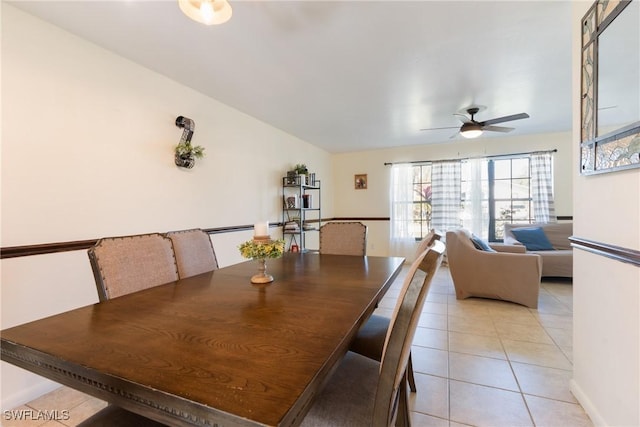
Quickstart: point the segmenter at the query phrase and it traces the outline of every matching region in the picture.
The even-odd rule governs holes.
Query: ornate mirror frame
[[[598,135],[598,38],[633,0],[596,0],[582,20],[581,119],[581,136],[580,173],[586,175],[616,171],[640,167],[640,120],[631,124],[602,135]]]

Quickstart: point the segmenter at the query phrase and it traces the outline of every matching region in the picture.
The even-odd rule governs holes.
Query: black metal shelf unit
[[[283,232],[283,237],[285,240],[285,249],[288,251],[296,251],[303,252],[307,251],[305,235],[308,232],[318,232],[321,222],[321,184],[320,180],[315,180],[315,173],[313,180],[309,181],[309,177],[303,175],[284,177],[282,181],[283,208],[282,212]]]

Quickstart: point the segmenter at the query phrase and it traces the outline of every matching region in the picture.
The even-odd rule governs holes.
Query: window
[[[529,156],[522,157],[486,159],[470,159],[461,161],[461,226],[480,234],[483,238],[493,241],[503,240],[504,223],[533,223],[531,162]],[[427,234],[432,227],[432,196],[431,163],[412,165],[413,178],[412,189],[412,220],[409,228],[411,237],[418,240]]]
[[[462,196],[463,226],[469,229],[475,230],[490,241],[503,240],[504,223],[533,223],[531,166],[529,157],[482,160],[478,162],[466,161],[462,162]]]
[[[418,240],[422,239],[431,229],[431,216],[432,210],[431,199],[432,195],[431,174],[431,164],[421,164],[413,167],[413,221],[410,229],[412,237]]]

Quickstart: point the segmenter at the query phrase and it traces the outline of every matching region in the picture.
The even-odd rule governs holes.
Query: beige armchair
[[[537,308],[540,282],[542,269],[542,261],[539,255],[522,253],[490,252],[476,249],[471,240],[471,235],[467,230],[459,229],[445,233],[449,267],[454,284],[457,299],[465,299],[469,297],[478,297],[502,300],[513,302],[532,308]]]

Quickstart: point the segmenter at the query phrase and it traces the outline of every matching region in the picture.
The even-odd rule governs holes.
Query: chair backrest
[[[95,279],[100,301],[103,301],[145,289],[178,280],[178,272],[172,243],[170,239],[158,233],[106,238],[100,239],[88,252]]]
[[[436,241],[433,245],[416,258],[408,271],[389,326],[383,351],[378,384],[376,392],[373,420],[374,426],[387,426],[392,425],[395,418],[401,391],[401,386],[406,388],[405,377],[412,343],[424,303],[432,280],[440,266],[445,249],[444,242]]]
[[[423,238],[415,252],[414,259],[418,258],[426,249],[432,246],[437,240],[441,240],[443,234],[432,228],[429,233],[423,237]]]
[[[319,251],[321,254],[352,255],[362,256],[366,255],[366,247],[367,227],[360,222],[329,222],[320,227],[319,234]]]
[[[166,236],[172,240],[178,269],[179,277],[184,278],[189,277],[211,271],[218,268],[218,263],[212,243],[208,233],[199,228],[195,229],[167,232]]]

